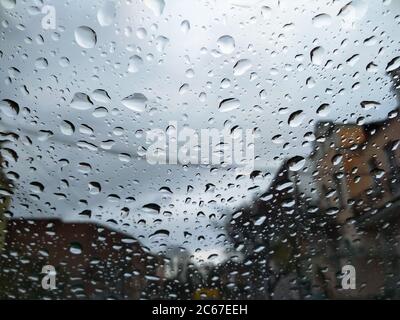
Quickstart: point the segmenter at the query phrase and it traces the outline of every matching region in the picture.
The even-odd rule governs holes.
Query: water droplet
[[[374,109],[381,105],[379,102],[373,101],[363,101],[360,103],[362,108],[366,110],[369,110]]]
[[[337,16],[341,19],[342,23],[345,28],[354,28],[356,22],[361,20],[365,15],[368,10],[368,3],[364,0],[354,0],[349,2],[345,5],[345,6],[341,8]]]
[[[140,39],[144,39],[147,35],[147,32],[145,28],[138,28],[136,32],[136,36]]]
[[[322,65],[323,61],[324,53],[325,55],[325,50],[320,46],[315,48],[311,51],[310,56],[312,63],[316,65]]]
[[[129,96],[128,96],[121,101],[124,106],[133,111],[141,113],[145,110],[145,105],[147,101],[147,97],[140,93],[135,93]]]
[[[376,179],[380,179],[384,177],[385,173],[385,171],[381,169],[377,168],[375,170],[374,168],[371,172],[371,173]]]
[[[186,93],[189,89],[189,84],[186,83],[184,84],[180,87],[178,91],[180,95],[181,94],[182,95]]]
[[[225,89],[230,87],[231,83],[229,79],[225,78],[221,81],[221,88]]]
[[[60,124],[60,131],[65,135],[72,135],[74,133],[75,129],[74,125],[69,121],[65,120]]]
[[[1,5],[6,9],[9,10],[13,9],[16,5],[16,0],[0,0]]]
[[[134,73],[138,72],[143,64],[143,60],[140,56],[136,55],[133,56],[129,58],[128,72],[133,73]]]
[[[95,109],[92,114],[95,118],[99,118],[104,117],[108,114],[108,109],[104,107],[99,107]]]
[[[386,68],[386,72],[390,72],[395,70],[399,68],[400,68],[400,56],[398,57],[397,57],[391,60],[388,64]]]
[[[43,184],[39,182],[35,181],[30,183],[30,190],[35,193],[41,193],[43,192],[45,188]]]
[[[221,36],[217,41],[217,44],[219,48],[220,51],[225,54],[231,54],[235,49],[235,41],[232,36],[227,35],[223,35],[225,36]]]
[[[237,62],[234,66],[234,75],[236,76],[240,76],[247,72],[252,66],[251,61],[247,59],[242,59],[238,61]]]
[[[346,61],[346,62],[349,66],[354,67],[359,60],[359,56],[360,55],[356,54],[354,55],[347,60]]]
[[[288,160],[288,164],[290,172],[291,171],[298,171],[303,168],[303,167],[306,162],[305,158],[300,156],[295,156]]]
[[[258,218],[254,223],[255,226],[259,226],[263,224],[267,218],[266,216],[262,216]]]
[[[322,117],[326,117],[330,112],[330,105],[325,103],[326,104],[322,104],[317,110],[317,114]]]
[[[323,13],[324,14],[319,14],[314,17],[313,16],[312,22],[315,27],[320,28],[327,27],[331,25],[332,21],[332,19],[330,15]]]
[[[82,247],[80,243],[76,242],[72,242],[70,245],[69,251],[73,254],[76,255],[80,255],[82,252]]]
[[[15,101],[7,99],[0,101],[0,109],[2,113],[9,117],[14,117],[18,115],[20,110],[19,106]]]
[[[101,187],[100,183],[93,181],[91,183],[90,181],[88,185],[89,189],[89,193],[93,195],[95,195],[101,192]]]
[[[149,236],[149,238],[153,240],[156,239],[160,239],[161,237],[161,239],[169,236],[170,232],[169,231],[164,229],[161,229],[154,232],[154,233]]]
[[[184,20],[183,22],[182,20],[181,27],[182,32],[187,33],[189,32],[190,28],[190,24],[188,20]]]
[[[307,77],[306,84],[308,88],[313,88],[316,84],[316,82],[314,78],[310,77],[308,79]]]
[[[342,154],[338,154],[334,156],[333,155],[331,162],[332,160],[332,164],[336,166],[337,165],[341,163],[343,159],[343,155]]]
[[[68,66],[70,64],[70,60],[66,57],[61,57],[59,61],[59,65],[64,68]]]
[[[378,67],[374,62],[370,62],[366,67],[366,70],[369,72],[376,72],[378,71]]]
[[[294,112],[289,116],[288,123],[291,127],[296,127],[300,126],[303,121],[305,117],[305,115],[303,111],[301,110],[299,110]]]
[[[272,9],[270,7],[266,6],[262,6],[261,9],[261,13],[264,19],[269,19],[271,17],[272,13]]]
[[[229,99],[222,100],[219,106],[219,111],[222,112],[228,112],[236,109],[240,107],[240,102],[238,99],[234,98],[229,98]]]
[[[158,204],[152,203],[148,203],[150,204],[143,205],[143,207],[142,207],[144,212],[152,214],[159,214],[161,209],[161,208]]]
[[[164,52],[164,51],[166,47],[169,42],[169,39],[163,36],[158,36],[156,40],[156,49],[160,52]]]
[[[38,58],[35,62],[35,68],[40,69],[46,69],[48,67],[48,63],[47,59],[46,59],[42,57],[40,58]]]
[[[102,103],[107,104],[111,102],[111,99],[109,95],[106,90],[100,89],[95,89],[91,95],[91,98],[96,101]]]
[[[71,102],[70,106],[75,109],[80,110],[86,110],[90,109],[93,105],[93,104],[88,95],[84,94],[85,93],[78,92],[77,94],[76,92]]]
[[[100,25],[104,27],[112,24],[114,19],[116,15],[115,5],[112,1],[107,1],[99,10],[97,14],[97,18]]]
[[[97,42],[97,36],[94,30],[86,26],[79,26],[75,31],[74,36],[75,34],[75,39],[78,45],[83,48],[87,49],[94,48]]]
[[[331,207],[333,208],[329,208],[326,210],[326,214],[330,216],[338,214],[340,210],[336,207]]]

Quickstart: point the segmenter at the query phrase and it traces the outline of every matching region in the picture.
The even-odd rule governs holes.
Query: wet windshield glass
[[[1,156],[0,197],[0,298],[145,299],[162,298],[207,299],[220,298],[246,299],[399,298],[399,260],[400,134],[399,95],[400,57],[400,2],[395,0],[296,0],[187,0],[112,0],[86,1],[0,0],[0,152]]]

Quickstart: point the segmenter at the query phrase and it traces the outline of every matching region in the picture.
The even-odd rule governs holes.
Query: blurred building
[[[136,240],[119,233],[92,224],[74,223],[64,223],[58,220],[21,220],[12,219],[8,221],[5,237],[5,244],[0,256],[0,293],[2,298],[28,298],[32,299],[45,298],[79,299],[79,298],[102,299],[108,298],[131,299],[148,298],[150,287],[159,287],[164,275],[163,259],[146,252]],[[46,291],[41,288],[42,267],[46,265],[51,265],[56,268],[57,276],[57,290]]]
[[[237,249],[245,254],[244,265],[252,266],[248,272],[259,273],[255,278],[258,282],[260,295],[266,298],[392,298],[400,297],[400,268],[399,261],[400,218],[399,214],[400,186],[400,117],[395,111],[388,120],[363,126],[350,124],[320,123],[316,126],[314,149],[309,158],[304,161],[295,160],[302,165],[293,165],[293,159],[286,161],[281,167],[267,191],[262,197],[234,215],[228,229]],[[341,267],[347,264],[355,265],[357,273],[357,290],[341,290]],[[262,279],[268,279],[264,285]]]
[[[380,123],[374,123],[366,126],[340,125],[325,123],[319,125],[318,136],[323,137],[324,141],[319,143],[310,160],[314,163],[318,191],[326,197],[326,201],[321,202],[321,208],[333,212],[339,211],[338,217],[339,221],[343,222],[350,218],[359,218],[368,220],[380,210],[397,205],[400,195],[400,151],[398,147],[400,143],[400,116],[395,117]]]

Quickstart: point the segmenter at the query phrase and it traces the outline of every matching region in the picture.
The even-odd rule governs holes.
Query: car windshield
[[[400,298],[399,254],[400,144],[399,83],[400,69],[400,2],[396,0],[113,0],[69,1],[43,0],[0,0],[0,299],[315,299]]]

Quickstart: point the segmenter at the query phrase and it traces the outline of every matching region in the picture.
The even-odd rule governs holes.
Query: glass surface
[[[108,0],[102,1],[0,0],[0,299],[264,299],[400,299],[400,116],[399,112],[400,68],[400,0]]]

